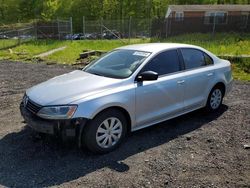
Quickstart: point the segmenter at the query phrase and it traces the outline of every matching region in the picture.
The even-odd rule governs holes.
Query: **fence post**
[[[34,27],[35,31],[35,38],[37,41],[38,37],[38,23],[36,19]]]
[[[85,16],[83,16],[83,35],[85,36],[86,33],[84,32],[86,32],[85,27]]]
[[[101,29],[100,27],[101,31],[100,29],[101,33],[101,37],[103,40],[103,27],[102,29],[103,25],[103,18],[101,16],[100,23]]]
[[[215,33],[216,19],[216,11],[214,16],[213,23],[214,21],[213,26],[213,30],[212,35],[213,37]]]
[[[17,30],[18,34],[18,45],[22,44],[21,43],[21,40],[20,33],[19,29]]]
[[[73,28],[72,17],[70,17],[70,30],[71,38],[70,36],[72,42],[73,39],[72,36],[73,32]]]
[[[147,36],[151,38],[151,33],[152,35],[151,31],[152,33],[152,18],[149,18],[148,27],[148,32],[149,36]]]
[[[131,36],[131,27],[132,17],[130,15],[129,22],[129,42],[130,44]]]
[[[60,35],[59,32],[60,34],[59,27],[59,21],[57,17],[57,31],[59,41],[60,39]]]
[[[169,18],[166,18],[164,24],[165,22],[165,27],[166,33],[165,37],[168,38],[168,29],[169,25],[168,27],[169,22]]]

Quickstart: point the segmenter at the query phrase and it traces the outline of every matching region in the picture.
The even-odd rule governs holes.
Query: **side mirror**
[[[136,81],[141,82],[146,81],[150,81],[157,80],[158,78],[158,73],[157,73],[153,71],[146,71],[141,73],[137,76]]]

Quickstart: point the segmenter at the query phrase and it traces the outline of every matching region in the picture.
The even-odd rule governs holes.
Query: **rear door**
[[[185,79],[182,71],[182,67],[180,63],[177,50],[167,50],[169,51],[162,52],[154,57],[151,61],[146,64],[140,72],[148,71],[152,71],[157,72],[159,76],[158,80],[154,81],[147,81],[135,83],[136,85],[136,125],[135,129],[146,126],[168,118],[169,117],[179,113],[183,110],[183,99]]]
[[[183,59],[185,67],[186,83],[185,85],[184,106],[185,111],[193,110],[202,106],[206,103],[207,97],[208,89],[214,81],[213,82],[214,76],[214,72],[213,61],[211,57],[210,57],[204,52],[200,50],[191,48],[183,48],[181,49],[180,49]]]

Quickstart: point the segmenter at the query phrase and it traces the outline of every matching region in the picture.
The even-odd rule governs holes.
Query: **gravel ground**
[[[220,112],[208,114],[200,110],[131,134],[125,141],[120,148],[113,152],[105,155],[95,155],[85,150],[80,151],[72,145],[66,147],[54,138],[36,139],[33,135],[33,131],[27,128],[20,115],[18,107],[25,90],[33,85],[60,74],[71,71],[72,67],[53,65],[16,63],[12,62],[0,62],[0,182],[0,186],[15,187],[45,187],[49,186],[70,187],[250,187],[250,149],[244,149],[244,144],[250,144],[250,83],[242,82],[235,82],[233,90],[226,98]]]

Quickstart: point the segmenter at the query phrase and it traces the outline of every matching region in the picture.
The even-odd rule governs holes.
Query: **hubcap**
[[[222,98],[222,94],[220,89],[215,89],[212,94],[211,97],[210,101],[210,105],[212,108],[213,109],[217,109],[220,105]]]
[[[117,118],[113,117],[109,118],[108,118],[102,122],[99,126],[97,130],[96,137],[97,144],[102,148],[109,148],[113,146],[120,140],[122,132],[122,125],[121,121]]]

